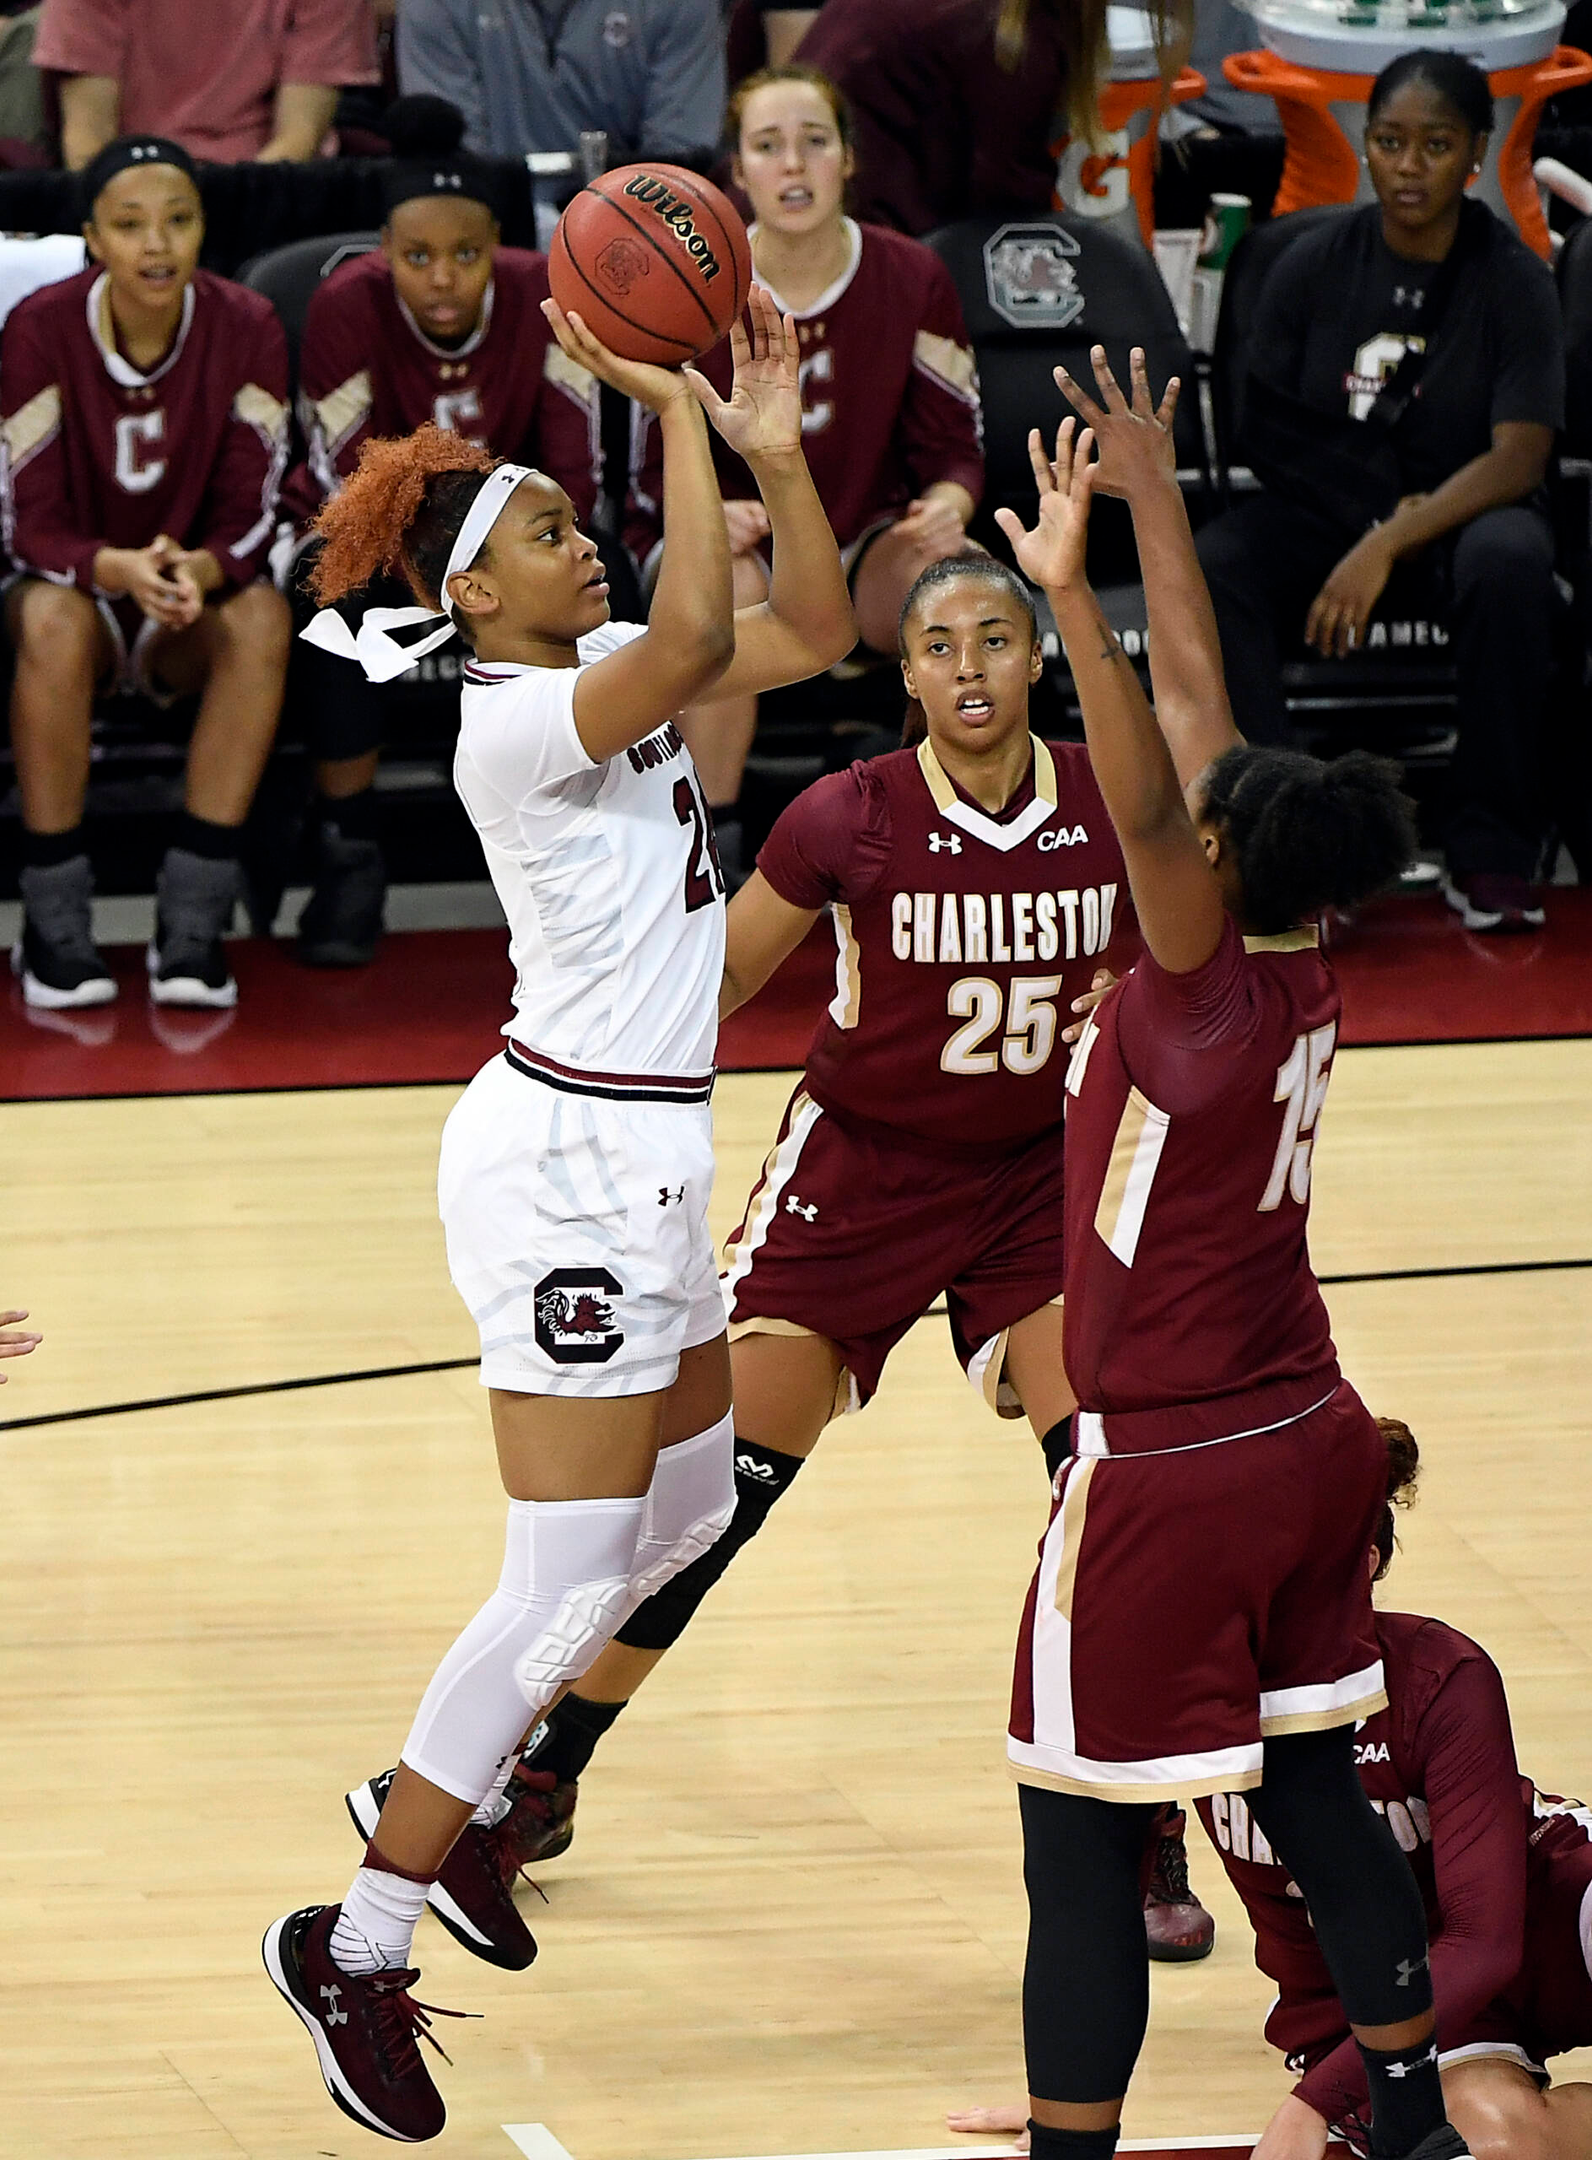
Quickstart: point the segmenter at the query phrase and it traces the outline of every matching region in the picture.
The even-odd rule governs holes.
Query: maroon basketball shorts
[[[1007,1331],[1016,1322],[1060,1297],[1062,1286],[1062,1147],[1059,1127],[993,1161],[951,1160],[932,1146],[876,1125],[864,1126],[829,1113],[798,1088],[725,1255],[724,1290],[731,1339],[754,1333],[809,1332],[835,1341],[846,1365],[836,1412],[860,1409],[875,1392],[889,1352],[944,1292],[956,1354],[976,1391],[1004,1415],[1021,1416],[1021,1405],[1001,1381]]]
[[[1235,1398],[1235,1436],[1141,1453],[1079,1453],[1065,1462],[1019,1636],[1008,1754],[1018,1781],[1127,1802],[1245,1789],[1260,1783],[1264,1737],[1351,1724],[1385,1705],[1381,1658],[1373,1625],[1367,1556],[1386,1496],[1386,1446],[1373,1419],[1348,1384],[1340,1382],[1324,1400],[1282,1424],[1243,1415],[1246,1398]],[[1080,1447],[1086,1449],[1097,1421],[1080,1414]]]

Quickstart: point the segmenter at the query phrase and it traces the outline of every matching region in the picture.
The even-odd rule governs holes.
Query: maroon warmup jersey
[[[1065,1054],[1058,1040],[1113,934],[1126,886],[1121,853],[1082,745],[1036,742],[1029,775],[1000,816],[990,816],[954,786],[929,745],[887,754],[816,782],[783,812],[758,857],[758,869],[781,898],[804,910],[832,904],[837,944],[836,992],[807,1057],[805,1091],[824,1110],[885,1125],[968,1155],[1002,1155],[1060,1122]]]
[[[1083,1409],[1104,1415],[1109,1446],[1112,1415],[1140,1414],[1133,1429],[1139,1445],[1182,1445],[1295,1417],[1331,1393],[1339,1378],[1327,1316],[1308,1258],[1306,1232],[1312,1154],[1339,1028],[1340,994],[1314,930],[1245,939],[1228,917],[1216,953],[1197,971],[1171,975],[1146,953],[1092,1017],[1068,1065],[1066,1137],[1067,1361]]]
[[[800,351],[804,452],[826,514],[842,548],[882,521],[898,518],[914,498],[935,481],[957,481],[978,501],[984,480],[980,410],[974,358],[955,287],[946,268],[929,249],[903,235],[846,220],[851,259],[840,277],[810,308],[796,313]],[[650,420],[639,442],[626,539],[641,558],[661,536],[661,432]],[[715,433],[712,446],[725,499],[755,499],[759,491],[749,471]],[[728,339],[696,363],[722,395],[729,395],[733,372]]]
[[[1389,1704],[1358,1728],[1355,1751],[1362,1784],[1408,1858],[1425,1902],[1440,2050],[1460,2049],[1520,2032],[1551,2053],[1592,2042],[1592,1986],[1579,1936],[1576,1896],[1565,1897],[1565,1882],[1592,1883],[1588,1812],[1541,1796],[1518,1771],[1504,1685],[1491,1659],[1477,1644],[1437,1619],[1379,1612],[1377,1624]],[[1255,1964],[1280,1990],[1264,2032],[1283,2054],[1313,2063],[1296,2090],[1324,2119],[1336,2124],[1367,2105],[1367,2081],[1300,1891],[1273,1852],[1241,1793],[1228,1791],[1195,1802],[1256,1932]]]
[[[563,485],[582,521],[590,517],[597,490],[600,438],[597,386],[589,373],[563,355],[540,309],[549,291],[545,258],[537,252],[498,248],[478,327],[451,350],[428,338],[398,295],[385,256],[375,251],[337,269],[313,294],[306,318],[300,354],[300,416],[308,448],[308,488],[295,474],[294,505],[310,514],[350,475],[367,438],[408,434],[426,421],[457,432],[505,458],[533,465]]]
[[[92,591],[94,555],[104,546],[139,549],[163,534],[214,554],[228,586],[245,586],[260,574],[275,527],[278,497],[288,448],[288,368],[284,333],[267,299],[201,269],[194,274],[172,350],[145,376],[117,351],[106,274],[96,266],[30,295],[9,315],[0,340],[0,437],[6,547],[19,568]]]

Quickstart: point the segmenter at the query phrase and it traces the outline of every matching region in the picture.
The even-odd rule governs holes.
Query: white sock
[[[410,1966],[414,1934],[431,1886],[363,1865],[357,1872],[343,1903],[328,1944],[332,1961],[351,1976]]]

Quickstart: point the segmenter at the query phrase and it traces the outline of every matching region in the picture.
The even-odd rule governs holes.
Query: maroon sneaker
[[[517,1765],[505,1793],[511,1808],[492,1833],[502,1849],[504,1870],[517,1872],[559,1856],[567,1850],[573,1840],[573,1818],[578,1796],[578,1780],[559,1781],[552,1772],[538,1771],[523,1761]]]
[[[1152,1863],[1143,1900],[1148,1953],[1157,1962],[1192,1962],[1206,1957],[1213,1950],[1216,1930],[1213,1916],[1204,1908],[1190,1887],[1185,1839],[1186,1817],[1182,1809],[1167,1809],[1153,1832]]]
[[[468,1823],[449,1853],[427,1900],[430,1909],[452,1936],[475,1955],[507,1971],[523,1971],[537,1957],[537,1944],[515,1906],[511,1892],[520,1869],[506,1860],[499,1843],[499,1832]],[[373,1835],[395,1772],[389,1769],[344,1796],[352,1821],[368,1844]]]
[[[1444,878],[1443,892],[1448,905],[1458,914],[1466,928],[1472,932],[1502,934],[1519,933],[1545,926],[1545,912],[1538,892],[1527,880],[1507,873],[1476,872]]]
[[[416,2038],[428,2038],[429,2014],[460,2015],[417,2003],[407,1991],[420,1976],[415,1969],[393,1969],[359,1977],[345,1973],[330,1956],[329,1941],[341,1908],[334,1905],[305,1908],[274,1922],[263,1939],[262,1954],[271,1981],[311,2032],[325,2086],[340,2109],[363,2127],[397,2141],[422,2142],[438,2136],[445,2125],[445,2106],[420,2056]]]

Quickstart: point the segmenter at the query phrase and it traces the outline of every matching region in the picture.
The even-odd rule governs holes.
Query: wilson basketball
[[[674,366],[702,354],[721,340],[747,303],[753,273],[744,223],[724,194],[704,178],[669,163],[620,167],[587,184],[565,208],[548,253],[551,293],[562,309],[580,314],[592,333],[620,357]]]

